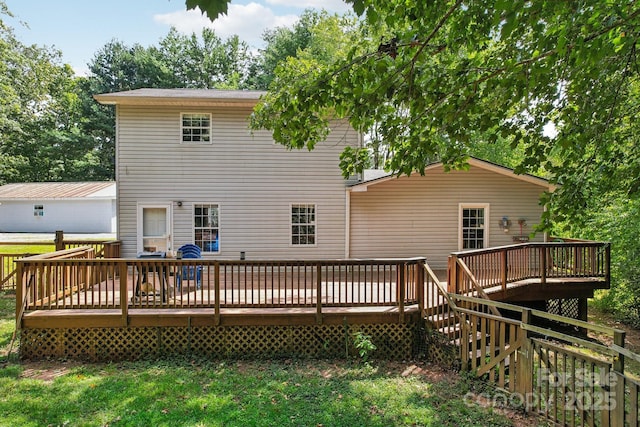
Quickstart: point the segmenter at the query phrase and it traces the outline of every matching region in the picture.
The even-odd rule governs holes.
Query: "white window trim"
[[[218,251],[206,251],[202,248],[202,254],[211,255],[216,255],[222,253],[221,232],[221,226],[222,222],[221,213],[221,204],[216,202],[204,201],[197,201],[192,203],[191,216],[191,242],[195,244],[195,209],[197,205],[213,205],[217,206],[218,212],[218,225],[217,229],[218,233],[217,235],[218,241]]]
[[[458,228],[458,250],[460,251],[464,250],[463,247],[463,209],[471,209],[484,208],[484,229],[483,244],[484,248],[489,248],[490,213],[490,203],[459,203]]]
[[[317,247],[318,243],[319,230],[318,227],[318,204],[313,202],[293,202],[289,204],[288,214],[289,218],[289,247],[294,248],[308,248]],[[313,224],[315,228],[315,235],[314,244],[296,244],[298,245],[292,243],[292,229],[293,225],[292,218],[292,207],[295,205],[313,205],[314,207],[315,220]]]
[[[207,112],[195,111],[189,112],[181,112],[179,117],[180,123],[180,144],[185,145],[208,145],[213,143],[213,125],[212,114]],[[183,141],[183,121],[184,115],[205,115],[209,117],[209,141],[195,141],[197,142],[191,141],[187,142]]]

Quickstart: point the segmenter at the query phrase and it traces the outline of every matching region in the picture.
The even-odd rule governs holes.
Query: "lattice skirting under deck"
[[[548,300],[546,304],[546,311],[550,313],[567,317],[575,319],[580,319],[580,298],[570,298],[568,299],[556,299]]]
[[[25,329],[21,331],[20,354],[23,359],[63,358],[94,361],[111,361],[156,358],[172,355],[197,355],[226,358],[299,357],[340,358],[357,356],[358,352],[354,345],[354,333],[359,331],[371,337],[371,341],[377,348],[369,357],[398,360],[409,359],[414,355],[420,338],[418,324],[355,324],[351,325],[253,326],[154,327],[134,328],[78,328],[56,329]]]

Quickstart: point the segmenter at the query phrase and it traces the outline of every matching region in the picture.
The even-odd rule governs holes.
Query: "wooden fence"
[[[456,328],[462,366],[509,393],[509,402],[521,405],[527,412],[535,412],[554,423],[569,426],[637,426],[640,415],[639,400],[640,382],[625,372],[625,356],[640,362],[640,356],[624,348],[625,335],[623,331],[509,304],[461,295],[450,294],[457,324]],[[568,330],[581,331],[570,335]]]

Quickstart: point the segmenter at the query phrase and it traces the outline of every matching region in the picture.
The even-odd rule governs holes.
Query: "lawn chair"
[[[188,266],[182,266],[181,270],[176,278],[176,285],[178,290],[181,290],[182,281],[195,281],[197,290],[201,288],[202,265],[194,266],[190,265]],[[199,246],[192,244],[186,244],[177,249],[181,254],[181,259],[197,259],[201,258],[201,250]]]

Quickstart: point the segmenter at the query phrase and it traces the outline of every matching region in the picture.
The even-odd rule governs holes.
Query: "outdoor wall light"
[[[506,233],[508,233],[510,228],[511,222],[508,217],[509,216],[503,216],[499,224],[500,228]]]
[[[518,221],[520,229],[520,235],[523,235],[523,228],[526,227],[527,224],[526,219],[522,218],[518,219]]]
[[[176,202],[178,207],[182,207],[183,203],[182,201],[178,201]]]

